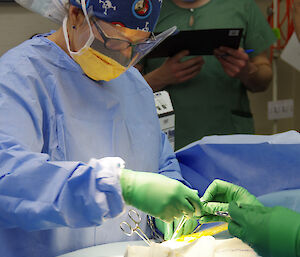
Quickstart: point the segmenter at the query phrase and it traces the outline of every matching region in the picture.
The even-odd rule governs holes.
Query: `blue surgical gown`
[[[121,157],[126,163],[126,168],[139,171],[157,172],[175,179],[182,180],[178,163],[166,137],[161,131],[154,103],[153,92],[136,69],[132,68],[117,78],[109,82],[95,82],[84,75],[81,68],[59,47],[43,35],[41,35],[23,43],[5,54],[0,60],[0,257],[42,257],[53,256],[85,247],[106,243],[138,239],[123,235],[119,227],[121,221],[128,220],[127,211],[129,207],[124,205],[117,173],[100,171],[100,177],[96,178],[94,169],[86,163],[92,158]],[[142,226],[145,230],[145,214],[142,214],[143,222]]]

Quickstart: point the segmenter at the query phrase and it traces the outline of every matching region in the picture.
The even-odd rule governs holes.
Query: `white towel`
[[[139,256],[148,257],[258,257],[254,250],[237,238],[218,240],[211,236],[204,236],[190,243],[177,241],[178,240],[170,240],[160,244],[153,243],[150,247],[148,246],[128,246],[126,252],[125,257],[141,257]]]

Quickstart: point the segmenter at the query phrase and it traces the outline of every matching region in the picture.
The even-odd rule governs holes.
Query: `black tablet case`
[[[177,34],[170,36],[166,39],[149,53],[147,57],[151,58],[160,57],[165,57],[172,56],[182,50],[189,50],[189,55],[212,55],[214,50],[215,49],[221,46],[225,46],[236,49],[239,47],[242,35],[243,29],[241,28],[224,28],[220,29],[197,30],[185,31],[179,31]]]

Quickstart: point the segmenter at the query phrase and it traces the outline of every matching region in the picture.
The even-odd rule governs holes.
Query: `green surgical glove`
[[[231,234],[239,238],[250,245],[259,255],[271,257],[300,257],[300,214],[298,213],[282,207],[276,207],[272,208],[242,204],[239,206],[233,202],[229,206],[229,210],[232,220],[229,222],[228,229]]]
[[[164,240],[170,240],[172,237],[177,227],[179,222],[180,222],[181,218],[177,219],[176,218],[173,222],[167,223],[159,219],[155,219],[155,225],[160,232],[163,233],[164,237]],[[183,226],[180,230],[176,237],[177,238],[183,235],[186,235],[191,234],[198,225],[199,224],[197,220],[197,218],[190,218],[185,222]]]
[[[223,221],[228,222],[230,218],[215,216],[214,214],[218,211],[224,211],[228,213],[229,203],[233,201],[237,203],[238,205],[242,203],[247,204],[262,206],[262,204],[257,200],[255,196],[251,194],[244,188],[222,180],[216,179],[209,186],[206,190],[201,200],[203,203],[202,215],[205,215],[199,219],[200,223],[206,223],[210,222]]]
[[[121,183],[123,197],[126,203],[135,207],[155,217],[167,222],[171,222],[174,218],[178,218],[184,215],[188,217],[193,217],[193,215],[200,215],[200,209],[201,203],[197,190],[193,190],[178,181],[156,173],[146,172],[140,172],[123,169],[121,173],[120,181]]]

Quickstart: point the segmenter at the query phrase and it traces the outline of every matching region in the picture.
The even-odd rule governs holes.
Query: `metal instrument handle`
[[[124,221],[120,223],[120,227],[121,229],[124,233],[125,234],[128,236],[131,236],[133,233],[134,232],[132,228],[127,222]],[[125,226],[127,226],[129,228],[130,232],[127,232],[124,227]]]
[[[137,211],[133,209],[131,209],[130,211],[129,209],[128,215],[133,222],[138,225],[141,221],[141,218]]]
[[[144,242],[150,246],[151,245],[151,241],[150,240],[140,227],[138,227],[133,231],[138,234],[138,236],[144,240]]]
[[[128,215],[133,222],[134,222],[135,226],[134,228],[127,222],[124,221],[120,223],[120,227],[121,229],[126,235],[131,236],[133,233],[134,232],[150,246],[151,242],[149,238],[147,236],[139,226],[139,225],[141,221],[141,217],[136,210],[132,209],[130,211],[129,209]],[[128,231],[124,228],[127,227],[130,231],[131,232],[126,232]]]

